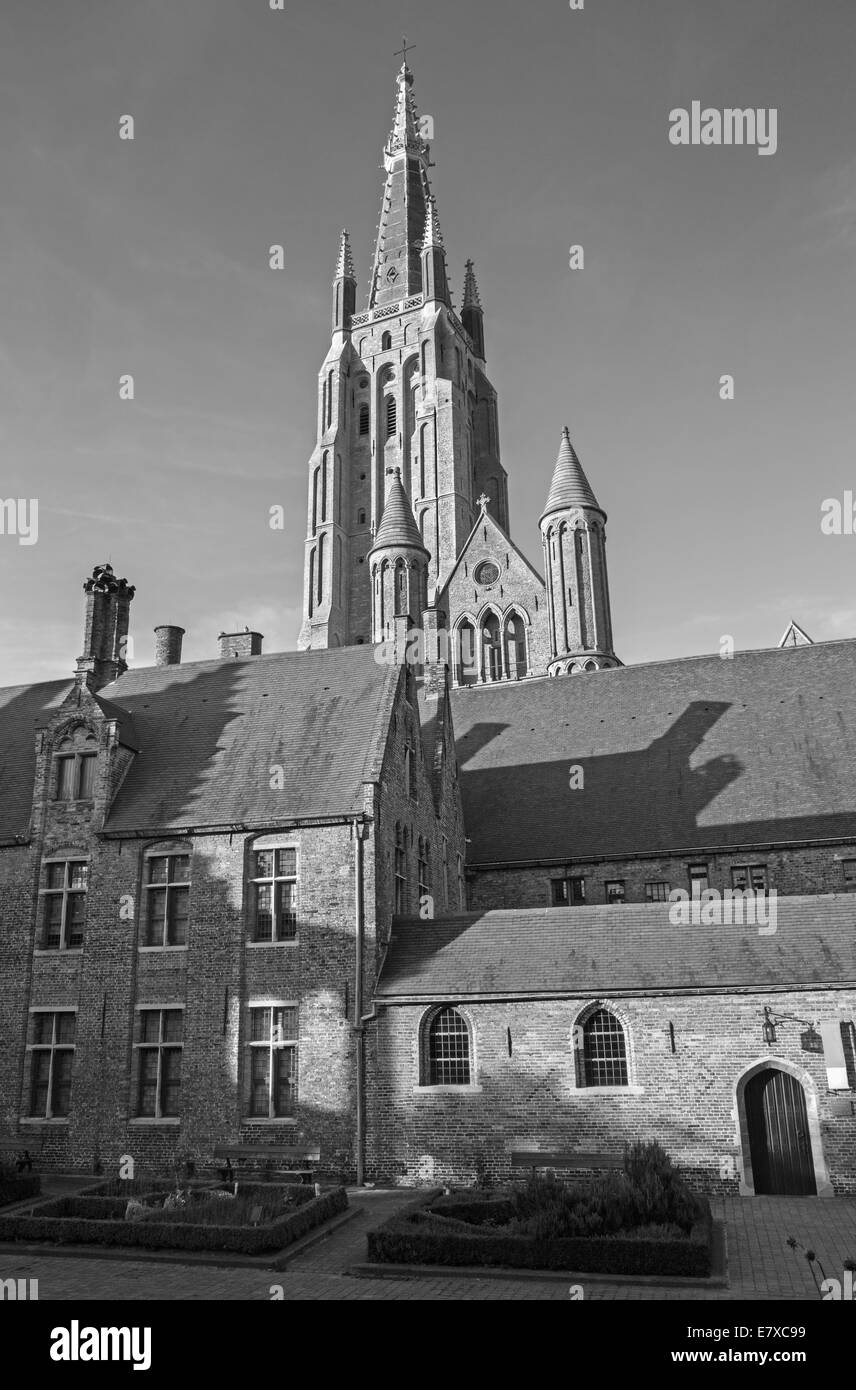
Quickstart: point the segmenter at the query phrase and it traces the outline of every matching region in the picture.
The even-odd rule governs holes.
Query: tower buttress
[[[543,543],[548,604],[550,655],[547,672],[550,676],[602,669],[621,665],[613,650],[613,643],[605,546],[606,513],[601,509],[570,441],[569,430],[565,427],[545,510],[540,520]]]
[[[444,247],[434,198],[430,197],[427,205],[424,235],[421,255],[422,277],[422,287],[425,305],[437,302],[450,307],[451,303],[449,290]]]

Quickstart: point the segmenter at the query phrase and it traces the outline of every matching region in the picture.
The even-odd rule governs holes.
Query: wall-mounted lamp
[[[785,1014],[773,1014],[769,1006],[765,1006],[764,1011],[763,1036],[766,1044],[774,1044],[777,1040],[776,1027],[784,1021],[792,1021],[803,1025],[812,1033],[815,1027],[810,1021]]]

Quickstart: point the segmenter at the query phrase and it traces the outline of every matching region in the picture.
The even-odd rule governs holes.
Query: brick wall
[[[698,850],[684,855],[609,860],[600,862],[570,860],[560,865],[491,868],[475,866],[468,870],[472,910],[508,907],[542,907],[552,905],[551,879],[578,875],[585,878],[587,904],[605,903],[605,883],[610,880],[624,880],[627,902],[646,902],[645,885],[649,880],[689,891],[688,865],[708,863],[710,887],[721,892],[732,886],[731,867],[758,864],[767,865],[768,887],[783,895],[808,895],[848,891],[842,866],[843,860],[856,859],[856,847],[852,843],[817,847],[779,847],[774,850],[744,851],[710,854]]]
[[[459,1006],[470,1025],[474,1057],[473,1088],[420,1089],[420,1027],[429,1006],[410,1003],[382,1007],[373,1037],[379,1083],[372,1091],[369,1121],[370,1156],[376,1176],[408,1184],[437,1181],[472,1182],[483,1172],[493,1179],[513,1177],[508,1152],[513,1148],[620,1152],[625,1141],[657,1139],[696,1183],[710,1190],[738,1191],[744,1159],[735,1087],[748,1070],[770,1060],[792,1067],[817,1113],[816,1136],[834,1193],[856,1193],[856,1116],[833,1116],[823,1056],[801,1050],[800,1023],[779,1024],[777,1043],[768,1048],[761,1039],[764,1006],[811,1021],[856,1020],[856,990],[602,1000],[622,1021],[629,1048],[629,1088],[589,1090],[577,1086],[573,1028],[583,1010],[594,1001],[577,997],[556,1001],[461,1002]],[[734,1162],[734,1178],[720,1176]],[[674,1025],[675,1049],[673,1053],[669,1024]]]

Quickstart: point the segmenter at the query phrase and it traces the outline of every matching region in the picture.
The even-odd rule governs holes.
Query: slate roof
[[[74,684],[73,680],[62,680],[25,686],[0,688],[0,841],[26,836],[31,818],[35,767],[35,730],[55,713]]]
[[[239,660],[232,659],[132,670],[99,692],[98,701],[112,718],[124,711],[126,734],[140,749],[116,798],[105,829],[109,832],[247,823],[257,825],[346,814],[363,810],[363,782],[377,775],[399,669],[376,664],[370,645],[313,652],[291,652]],[[60,704],[72,682],[53,683],[0,692],[0,839],[26,832],[30,814],[34,770],[33,727]],[[271,788],[270,768],[284,766],[284,789]]]
[[[432,921],[396,919],[377,991],[379,1000],[416,999],[458,1000],[470,997],[513,997],[542,995],[609,996],[649,992],[803,987],[815,984],[856,985],[856,895],[778,898],[776,931],[762,936],[756,925],[674,926],[669,923],[669,904],[606,906],[485,912]]]
[[[547,501],[542,518],[554,512],[572,508],[593,508],[602,512],[571,442],[567,425],[563,431],[563,435]]]
[[[453,690],[452,707],[471,864],[573,860],[708,848],[856,837],[856,640],[777,649],[648,664],[574,676]],[[571,764],[583,768],[584,789],[569,790]]]

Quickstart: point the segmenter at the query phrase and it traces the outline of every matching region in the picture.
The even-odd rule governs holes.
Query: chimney
[[[219,638],[220,655],[221,659],[231,659],[258,656],[262,654],[263,635],[245,628],[243,632],[231,633],[220,633]]]
[[[156,640],[155,663],[158,667],[174,666],[181,664],[182,640],[186,631],[180,627],[171,625],[162,625],[154,629]]]
[[[127,670],[126,655],[130,605],[136,589],[124,579],[117,579],[110,564],[95,566],[92,576],[83,583],[86,599],[84,649],[77,662],[76,680],[79,685],[84,685],[94,692],[116,679]]]

